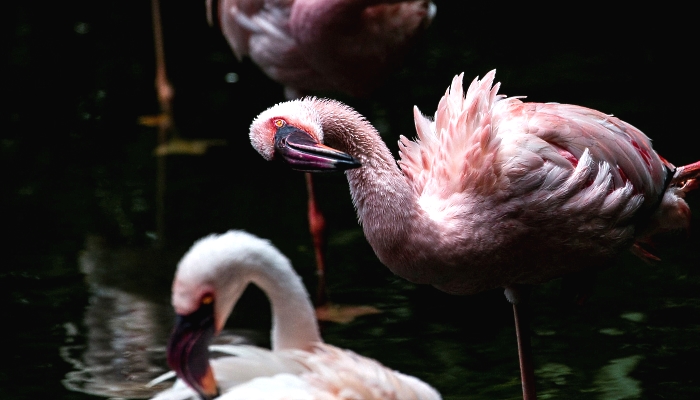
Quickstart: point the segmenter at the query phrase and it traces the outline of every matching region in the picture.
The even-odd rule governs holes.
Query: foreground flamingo
[[[641,247],[656,233],[689,227],[690,212],[684,194],[699,185],[700,162],[677,168],[656,154],[645,134],[617,118],[584,107],[551,103],[527,103],[497,94],[499,84],[493,85],[495,71],[490,72],[481,80],[475,78],[465,95],[462,88],[462,75],[455,77],[431,120],[413,109],[418,138],[415,142],[401,137],[399,166],[376,131],[363,116],[338,101],[308,98],[278,104],[261,113],[253,122],[249,132],[253,146],[265,159],[282,158],[293,168],[304,171],[347,170],[352,198],[367,239],[381,261],[397,274],[415,283],[430,284],[450,294],[471,294],[502,286],[515,314],[524,398],[536,398],[526,328],[519,322],[519,285],[541,283],[567,274],[598,270],[610,265],[616,255],[628,248],[643,257],[654,257]]]
[[[366,399],[429,400],[442,398],[433,388],[416,378],[388,369],[374,360],[323,343],[308,294],[300,278],[294,271],[288,259],[267,241],[242,231],[230,231],[221,235],[211,235],[197,241],[179,263],[173,285],[172,302],[178,318],[168,346],[168,362],[180,378],[172,388],[161,393],[153,399],[164,400],[188,399],[197,394],[203,399],[211,399],[221,394],[221,399],[309,399]],[[250,346],[211,346],[214,350],[231,356],[209,360],[209,341],[221,331],[235,304],[250,282],[259,286],[270,300],[273,317],[271,337],[272,351]]]
[[[400,1],[396,0],[218,0],[206,0],[210,23],[216,20],[238,60],[248,56],[272,79],[284,85],[286,98],[291,100],[315,91],[335,91],[357,96],[366,96],[379,86],[388,73],[396,68],[418,35],[426,29],[435,15],[436,7],[431,1],[423,0]],[[325,276],[325,220],[317,205],[311,174],[306,174],[309,225],[314,245],[319,282],[317,306],[326,302]]]

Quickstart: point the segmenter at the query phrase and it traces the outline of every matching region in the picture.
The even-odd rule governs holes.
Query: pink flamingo
[[[243,231],[230,231],[224,234],[208,236],[197,241],[179,262],[172,288],[172,303],[178,316],[167,350],[168,362],[180,378],[173,387],[158,394],[153,400],[185,400],[197,395],[204,400],[221,395],[220,399],[319,399],[366,399],[437,400],[442,398],[435,389],[416,378],[389,369],[372,359],[323,343],[310,299],[300,278],[294,271],[288,259],[269,242]],[[212,337],[221,331],[235,304],[249,283],[254,283],[262,289],[270,300],[273,318],[271,336],[272,350],[242,345],[221,345],[208,347]],[[210,349],[228,356],[209,360]]]
[[[216,19],[224,36],[238,59],[248,56],[272,79],[285,86],[285,96],[289,99],[299,98],[311,91],[337,91],[356,96],[367,96],[380,85],[388,73],[398,67],[399,63],[418,35],[428,27],[435,15],[436,7],[431,1],[424,0],[221,0],[214,6],[211,0],[206,0],[210,25]]]
[[[420,33],[426,29],[435,15],[436,7],[430,0],[399,1],[393,0],[221,0],[214,6],[211,0],[206,1],[210,24],[217,20],[222,32],[239,60],[247,55],[272,79],[284,85],[286,99],[299,98],[313,91],[337,91],[360,97],[367,96],[380,85],[389,72],[397,68],[404,55]],[[325,220],[317,204],[311,174],[305,174],[308,197],[308,219],[314,246],[319,281],[317,299],[318,306],[326,302],[325,276]]]
[[[261,113],[251,124],[250,135],[253,147],[266,159],[283,158],[293,169],[317,171],[354,168],[346,171],[353,202],[367,239],[380,259],[394,273],[416,283],[430,284],[451,294],[472,294],[502,286],[514,309],[524,398],[536,398],[527,331],[519,309],[520,285],[538,284],[571,273],[597,270],[610,265],[616,255],[628,248],[644,258],[654,257],[641,247],[656,233],[689,227],[690,211],[683,196],[699,185],[700,162],[676,168],[653,151],[649,140],[640,130],[616,118],[582,106],[551,103],[529,103],[497,94],[500,84],[494,84],[495,70],[480,79],[475,79],[463,94],[462,75],[456,76],[440,101],[433,121],[413,108],[418,140],[400,139],[400,158],[398,165],[377,132],[366,119],[345,104],[331,100],[308,98],[281,103]]]

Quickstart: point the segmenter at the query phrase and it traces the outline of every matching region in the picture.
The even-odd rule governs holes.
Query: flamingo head
[[[232,242],[221,240],[214,240],[216,236],[212,235],[197,242],[180,261],[172,287],[172,303],[176,313],[176,322],[167,347],[167,362],[176,374],[198,393],[203,400],[212,399],[218,395],[218,390],[209,361],[209,346],[214,336],[220,333],[235,304],[249,282],[242,277],[242,272],[238,269],[230,267],[233,260],[225,252],[225,247],[230,247]]]
[[[213,296],[203,297],[201,306],[195,311],[187,315],[177,314],[175,327],[168,343],[167,352],[167,360],[170,367],[176,372],[177,376],[184,380],[190,387],[196,391],[203,400],[208,400],[218,396],[218,390],[209,361],[209,352],[208,347],[215,332]]]
[[[307,172],[341,171],[361,167],[360,162],[347,153],[334,149],[323,144],[323,130],[318,112],[314,109],[313,104],[318,101],[313,98],[307,98],[280,103],[262,112],[252,123],[250,129],[251,144],[265,159],[270,160],[278,158],[287,163],[292,169]]]

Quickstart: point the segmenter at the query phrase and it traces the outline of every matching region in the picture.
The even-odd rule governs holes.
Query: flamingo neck
[[[273,316],[271,338],[273,350],[292,348],[299,349],[307,349],[321,340],[315,313],[307,292],[300,278],[295,272],[289,260],[269,242],[243,231],[232,230],[220,235],[213,234],[198,240],[179,262],[173,287],[173,306],[178,314],[187,315],[197,310],[201,305],[202,298],[207,293],[215,293],[214,313],[216,328],[220,330],[231,313],[247,286],[252,283],[259,287],[267,296],[271,304]]]
[[[406,252],[405,248],[423,249],[427,243],[437,243],[439,232],[433,221],[426,217],[418,204],[417,199],[406,178],[399,168],[391,153],[374,127],[362,116],[347,106],[338,107],[338,103],[322,103],[318,109],[324,136],[324,142],[330,146],[350,154],[362,163],[362,167],[346,171],[352,198],[366,237],[380,260],[394,272],[407,279],[417,283],[432,283],[430,278],[423,274],[429,272],[424,258],[429,253],[425,252],[416,253]]]
[[[271,343],[273,351],[288,349],[295,349],[310,350],[312,345],[322,341],[314,309],[301,279],[294,271],[290,262],[285,258],[283,258],[273,265],[262,265],[251,277],[251,281],[263,291],[269,299],[272,310],[272,322]]]

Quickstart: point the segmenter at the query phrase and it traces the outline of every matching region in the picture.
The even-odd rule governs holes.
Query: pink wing
[[[221,398],[233,400],[239,399],[292,400],[324,400],[361,399],[374,400],[391,399],[414,400],[440,400],[440,395],[436,390],[421,380],[389,369],[376,361],[337,347],[317,342],[311,352],[299,350],[286,350],[277,352],[251,346],[230,345],[212,346],[212,350],[235,357],[222,357],[211,360],[218,386],[222,392]],[[189,399],[195,397],[195,392],[178,379],[173,387],[158,394],[153,400]]]
[[[494,133],[491,122],[493,106],[504,96],[497,94],[499,84],[491,87],[496,71],[491,71],[480,81],[475,78],[465,95],[462,88],[463,74],[456,76],[440,101],[433,121],[423,115],[414,107],[414,116],[418,138],[413,142],[404,137],[400,138],[399,165],[417,194],[421,196],[433,196],[446,198],[458,193],[482,193],[486,196],[497,189],[499,179],[495,156],[499,153],[500,139]]]
[[[365,399],[370,400],[391,399],[414,400],[438,400],[442,398],[434,388],[417,378],[390,369],[373,359],[361,356],[349,350],[342,349],[328,344],[317,343],[311,353],[305,352],[296,352],[296,359],[300,364],[305,365],[308,371],[302,374],[302,378],[318,390],[327,393],[337,393],[339,399]]]
[[[299,51],[296,41],[292,36],[289,27],[289,18],[295,0],[221,0],[219,7],[219,19],[222,32],[232,48],[234,53],[239,60],[248,55],[270,78],[287,86],[297,88],[306,86],[318,86],[321,79],[318,74],[310,68]]]
[[[212,8],[217,8],[221,30],[239,60],[247,55],[272,79],[286,86],[288,98],[299,97],[307,91],[320,90],[337,90],[354,95],[366,95],[381,82],[381,78],[398,63],[414,37],[428,26],[435,12],[435,5],[425,0],[367,6],[368,2],[329,0],[220,0],[218,7],[208,0],[206,5],[212,20]]]
[[[254,16],[258,15],[265,5],[265,0],[207,0],[206,4],[208,15],[210,25],[214,25],[214,19],[217,19],[216,23],[219,27],[232,48],[234,53],[239,60],[245,56],[249,55],[249,41],[253,32],[260,30],[252,20]]]
[[[331,1],[327,0],[296,0],[290,19],[290,29],[298,44],[304,58],[311,68],[321,73],[326,81],[326,88],[331,88],[345,92],[355,96],[364,96],[381,83],[381,79],[392,69],[396,67],[417,36],[429,26],[435,14],[436,6],[427,0],[416,1],[390,2]]]
[[[575,168],[587,148],[594,163],[592,167],[595,173],[603,162],[609,164],[613,190],[622,187],[629,181],[636,192],[644,194],[646,201],[655,202],[665,188],[667,172],[665,166],[672,168],[670,164],[664,162],[652,148],[649,139],[640,131],[633,126],[619,119],[588,108],[573,105],[550,103],[524,103],[516,99],[509,99],[493,109],[497,135],[503,138],[502,147],[517,146],[535,150],[533,156],[538,156],[546,163],[553,163],[561,167]],[[517,150],[505,149],[510,153],[517,153]],[[527,143],[520,142],[518,136],[527,136],[521,140]]]
[[[400,166],[419,197],[434,210],[454,208],[453,212],[469,212],[469,205],[459,209],[459,204],[474,204],[494,210],[493,215],[503,215],[527,208],[528,220],[543,224],[564,212],[571,216],[571,222],[582,227],[589,223],[594,231],[610,221],[626,220],[642,208],[652,210],[660,202],[667,183],[667,168],[674,168],[655,153],[648,138],[636,128],[614,117],[584,107],[551,103],[525,103],[518,99],[497,94],[499,84],[493,85],[495,71],[491,71],[481,80],[475,79],[465,94],[462,90],[462,75],[456,77],[440,102],[433,121],[420,114],[416,108],[414,113],[418,139],[414,142],[402,137],[400,141]]]

